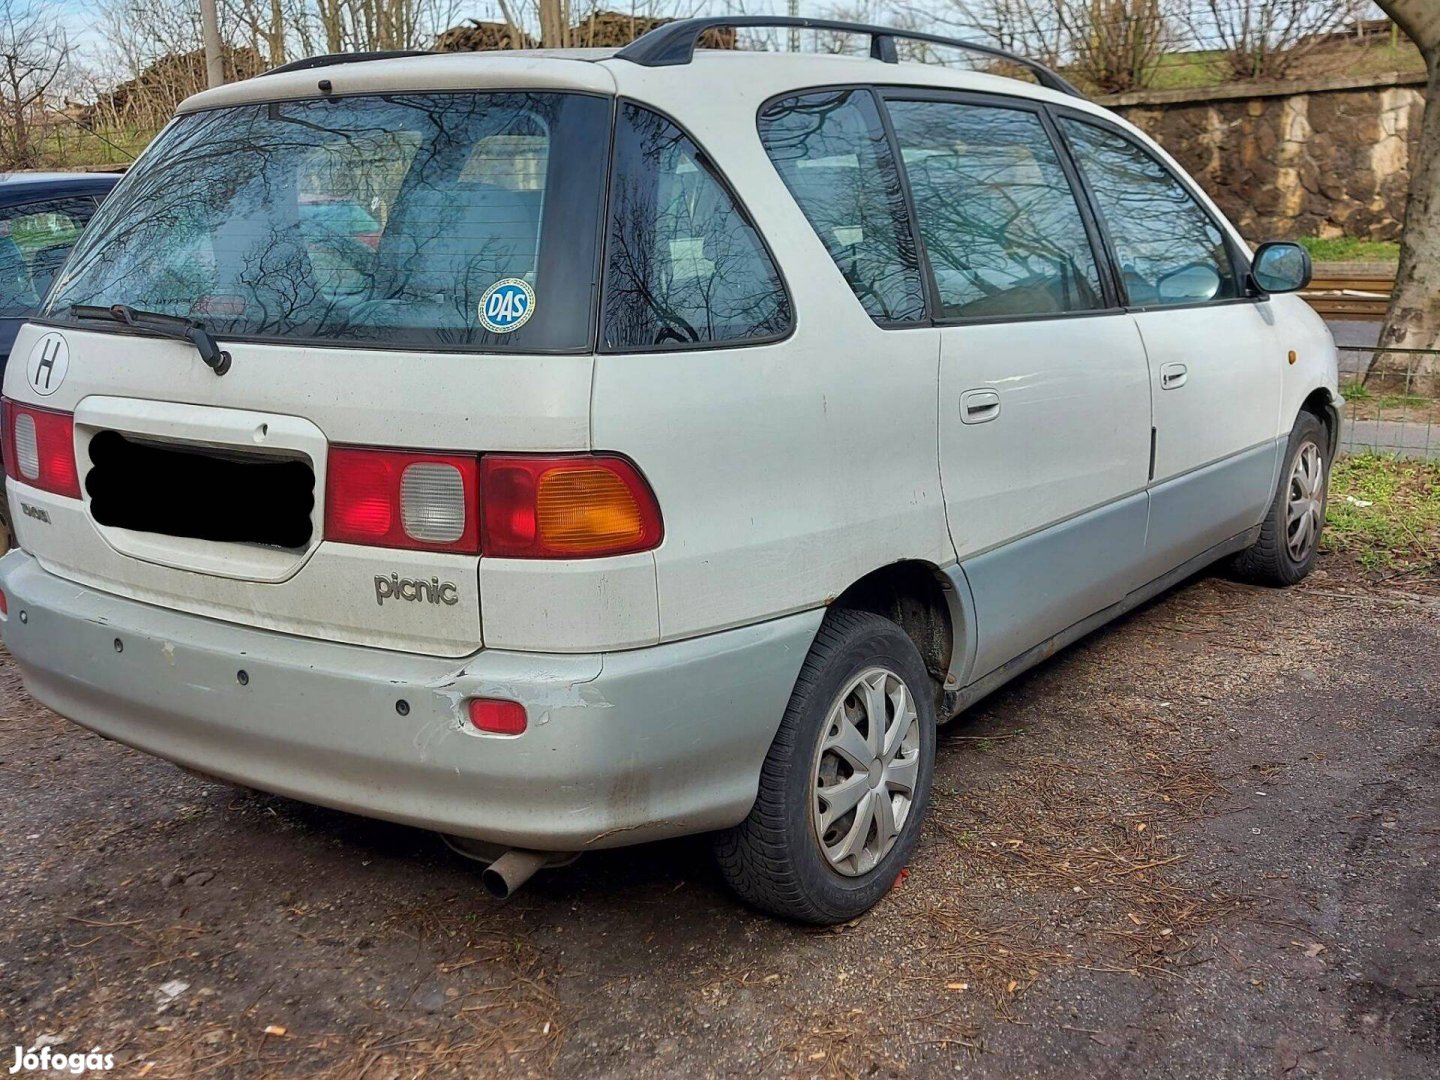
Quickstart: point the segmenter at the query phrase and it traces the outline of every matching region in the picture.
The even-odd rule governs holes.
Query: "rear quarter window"
[[[772,340],[787,332],[791,321],[790,303],[779,274],[755,227],[696,144],[667,118],[628,102],[621,106],[617,122],[608,215],[602,346],[611,351],[667,349]]]

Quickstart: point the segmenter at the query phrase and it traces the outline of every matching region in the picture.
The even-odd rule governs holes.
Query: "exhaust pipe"
[[[553,854],[521,849],[511,849],[492,862],[481,874],[482,885],[492,897],[503,900],[509,898],[538,870],[553,858]]]

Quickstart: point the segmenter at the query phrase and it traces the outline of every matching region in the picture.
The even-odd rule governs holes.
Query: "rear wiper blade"
[[[142,329],[176,340],[187,341],[195,346],[203,362],[219,376],[225,375],[231,365],[231,355],[221,349],[201,320],[138,309],[124,304],[105,306],[76,304],[70,307],[69,314],[76,319],[107,320]]]

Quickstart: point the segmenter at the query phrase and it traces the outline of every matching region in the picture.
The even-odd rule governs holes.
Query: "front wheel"
[[[1317,555],[1328,497],[1329,459],[1325,449],[1328,444],[1328,433],[1319,418],[1308,412],[1300,414],[1290,436],[1279,485],[1256,542],[1236,557],[1234,565],[1237,576],[1257,584],[1289,587],[1301,580],[1312,570]]]
[[[716,854],[722,876],[743,899],[763,911],[802,922],[826,925],[850,920],[872,907],[891,886],[914,851],[929,796],[935,753],[934,687],[915,644],[895,622],[867,612],[836,611],[827,616],[808,655],[762,770],[756,802],[745,822],[716,837]]]

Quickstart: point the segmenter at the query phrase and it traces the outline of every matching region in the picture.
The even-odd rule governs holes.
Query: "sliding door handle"
[[[960,413],[962,422],[966,424],[976,424],[990,421],[999,416],[1001,407],[1000,395],[996,390],[989,388],[978,388],[963,392],[960,399]]]
[[[1160,383],[1163,390],[1177,389],[1186,383],[1188,376],[1188,370],[1185,364],[1179,363],[1167,363],[1160,368]]]

